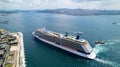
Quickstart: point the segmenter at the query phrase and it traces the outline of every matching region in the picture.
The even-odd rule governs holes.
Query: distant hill
[[[82,14],[82,16],[91,15],[119,15],[120,14],[120,10],[94,10],[80,9],[57,9],[53,10],[38,10],[37,12],[43,13],[47,13],[60,14],[73,15],[81,16]]]
[[[80,16],[94,15],[120,15],[120,10],[95,10],[81,9],[49,9],[45,10],[17,10],[7,11],[1,10],[0,12],[5,13],[3,12],[7,13],[11,13],[24,12],[32,12],[45,13],[59,14],[71,15]]]

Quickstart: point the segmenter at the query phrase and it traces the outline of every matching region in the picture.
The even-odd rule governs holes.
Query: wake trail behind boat
[[[116,43],[120,43],[120,40],[109,40],[104,44],[99,44],[95,45],[95,47],[93,49],[96,54],[98,54],[104,52],[105,52],[110,49],[110,47],[114,46]]]
[[[95,58],[95,60],[101,63],[107,64],[113,67],[120,67],[120,64],[118,63],[107,60],[102,59],[98,58]]]
[[[98,55],[99,57],[99,53],[103,53],[107,51],[108,50],[110,49],[108,48],[116,43],[120,42],[120,40],[108,40],[108,42],[106,44],[102,45],[103,44],[96,45],[93,49],[97,56]],[[120,67],[120,64],[109,60],[102,59],[97,57],[98,58],[93,59],[96,61],[102,63],[107,64],[113,67]],[[109,45],[107,47],[104,45]]]

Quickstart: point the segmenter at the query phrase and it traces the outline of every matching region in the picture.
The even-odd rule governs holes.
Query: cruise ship
[[[46,28],[41,28],[39,29],[38,29],[32,33],[36,38],[46,43],[48,43],[48,44],[64,50],[76,55],[86,58],[90,59],[94,59],[96,56],[96,55],[93,50],[88,41],[84,39],[80,38],[80,35],[78,33],[76,37],[74,36],[67,35],[69,34],[67,32],[65,35],[55,32],[50,31],[45,29]]]

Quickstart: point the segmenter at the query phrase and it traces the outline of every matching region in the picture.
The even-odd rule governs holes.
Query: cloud
[[[11,2],[23,2],[23,0],[8,0]]]
[[[13,2],[17,3],[18,2],[19,3],[23,1],[24,0],[0,0],[0,1],[5,2]]]
[[[119,7],[120,5],[120,0],[0,0],[0,9],[12,9],[10,10],[15,9],[29,10],[33,10],[46,9],[50,9],[65,8],[73,8],[71,9],[76,8],[91,9],[120,9]]]
[[[95,1],[103,1],[101,0],[70,0],[72,1],[77,2],[81,2],[90,1],[88,2],[92,1],[90,2]]]

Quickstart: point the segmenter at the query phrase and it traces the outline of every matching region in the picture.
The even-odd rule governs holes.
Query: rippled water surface
[[[13,32],[17,32],[19,31],[23,33],[24,35],[24,43],[25,49],[26,61],[27,67],[120,67],[120,23],[120,15],[110,15],[92,16],[74,16],[64,15],[50,14],[34,13],[30,12],[26,12],[24,13],[15,13],[9,14],[6,16],[0,17],[0,21],[8,21],[8,23],[4,24],[5,23],[0,23],[0,27]],[[85,59],[80,57],[74,56],[66,52],[56,48],[49,46],[46,44],[36,39],[32,36],[32,32],[37,29],[42,27],[44,27],[47,29],[61,33],[70,32],[68,33],[73,34],[73,32],[80,31],[84,33],[81,37],[82,37],[88,40],[92,46],[97,55],[96,59],[92,60]],[[94,42],[98,40],[103,40],[106,42],[104,45],[98,44],[100,45],[95,45]],[[113,24],[113,23],[117,23],[118,24]]]

